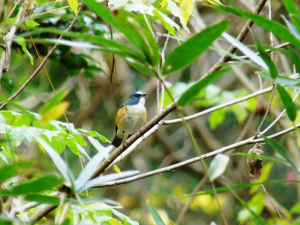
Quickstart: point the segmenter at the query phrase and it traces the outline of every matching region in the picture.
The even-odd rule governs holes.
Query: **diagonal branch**
[[[123,184],[124,184],[138,180],[148,177],[156,175],[162,173],[173,171],[181,167],[195,162],[199,162],[200,159],[204,159],[212,157],[218,154],[223,153],[229,150],[246,145],[251,144],[264,142],[264,138],[254,139],[254,137],[251,137],[247,139],[227,146],[208,153],[203,155],[192,158],[176,164],[159,169],[148,172],[138,175],[116,181],[107,182],[100,185],[94,188],[98,188],[112,186]],[[266,137],[272,139],[281,136],[299,128],[300,128],[300,124],[298,124],[294,126],[276,133]]]

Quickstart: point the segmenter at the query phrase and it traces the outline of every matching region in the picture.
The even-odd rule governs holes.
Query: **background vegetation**
[[[0,1],[1,41],[0,76],[1,80],[0,147],[0,220],[2,224],[219,224],[300,224],[299,148],[300,144],[299,133],[300,119],[299,112],[300,26],[299,0],[224,1],[160,0],[139,1],[131,0],[110,0],[106,2],[91,0],[76,1],[17,0],[13,1]],[[113,150],[109,143],[114,135],[115,119],[118,108],[136,89],[144,91],[147,95],[148,123],[126,141],[127,149],[123,146]]]

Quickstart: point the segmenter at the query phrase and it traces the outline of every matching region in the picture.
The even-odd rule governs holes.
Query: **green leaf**
[[[26,25],[28,28],[29,29],[34,28],[32,27],[40,26],[38,22],[37,24],[34,20],[26,20]]]
[[[98,137],[101,142],[104,143],[110,143],[110,141],[103,135],[102,135],[95,131],[87,131],[82,129],[78,129],[82,132],[85,132],[89,135],[93,137]]]
[[[226,70],[221,70],[214,72],[202,80],[201,80],[197,82],[193,85],[186,91],[185,91],[179,99],[177,104],[180,108],[181,107],[187,104],[196,96],[197,96],[202,89],[212,82],[218,79],[228,72],[231,69],[224,69]]]
[[[162,73],[165,75],[183,68],[189,64],[208,48],[213,42],[216,38],[217,39],[227,28],[230,22],[226,20],[218,24],[207,28],[203,30],[198,34],[197,34],[172,51],[166,59],[166,61],[162,68]]]
[[[25,196],[25,200],[29,201],[33,201],[44,204],[59,205],[60,203],[60,199],[56,197],[47,196],[34,194],[29,194]]]
[[[53,175],[46,175],[36,180],[25,183],[21,183],[20,185],[14,186],[11,190],[7,191],[7,190],[0,191],[0,193],[3,192],[6,194],[15,196],[27,194],[32,193],[43,192],[41,191],[52,190],[56,187],[63,184],[63,180]]]
[[[40,114],[42,115],[43,114],[49,110],[53,107],[60,103],[65,97],[66,95],[66,90],[64,90],[56,94],[50,99],[40,108],[39,113]]]
[[[124,225],[138,225],[140,224],[136,221],[131,220],[131,219],[123,214],[112,208],[111,210],[113,214],[117,216],[119,218],[124,221]]]
[[[276,67],[268,54],[269,53],[266,53],[258,39],[254,36],[254,39],[256,43],[258,51],[259,51],[260,55],[264,61],[267,65],[269,69],[270,74],[273,79],[276,79],[278,75],[278,73]]]
[[[267,138],[265,138],[265,142],[273,148],[278,154],[282,156],[285,161],[296,171],[299,173],[300,173],[300,172],[295,165],[293,161],[292,161],[290,156],[285,148],[284,148],[279,144],[275,141],[271,139]]]
[[[23,162],[21,163],[10,165],[6,165],[0,168],[0,184],[4,182],[7,179],[14,176],[18,175],[19,171],[27,168],[33,164],[31,163],[26,162],[26,163]]]
[[[223,174],[226,168],[229,161],[229,157],[225,155],[221,154],[217,154],[213,160],[212,161],[209,168],[208,172],[210,180],[212,181]]]
[[[44,140],[40,137],[39,136],[35,136],[35,138],[37,141],[45,150],[49,155],[54,163],[61,173],[62,175],[65,179],[71,186],[72,183],[72,179],[70,175],[70,171],[68,170],[68,166],[62,159],[54,149]]]
[[[279,93],[280,97],[284,107],[286,110],[288,116],[291,121],[294,121],[296,118],[297,114],[296,107],[292,99],[288,93],[282,86],[278,85],[277,84],[277,89]]]
[[[222,6],[214,6],[212,7],[221,11],[227,12],[242,16],[243,17],[249,19],[255,23],[261,26],[265,29],[271,32],[276,36],[284,40],[297,47],[300,47],[300,41],[290,33],[288,29],[283,25],[273,20],[270,20],[262,16],[243,10],[235,8],[228,7]]]
[[[18,44],[21,45],[23,52],[27,54],[29,56],[32,66],[33,64],[33,58],[29,51],[27,50],[24,38],[19,36],[15,36],[15,39]]]
[[[178,25],[168,17],[164,14],[162,13],[158,10],[154,10],[152,11],[154,16],[155,17],[161,21],[162,21],[163,25],[168,31],[171,35],[175,36],[176,35],[175,31],[175,27],[177,30],[181,30],[180,29],[179,25]]]
[[[300,60],[298,54],[296,54],[294,50],[290,47],[289,46],[289,50],[290,56],[292,61],[295,66],[296,72],[300,74]]]
[[[147,201],[147,205],[148,209],[154,220],[156,224],[157,225],[165,225],[165,224],[160,216],[154,207]]]
[[[284,5],[287,10],[289,14],[299,14],[299,12],[297,8],[297,6],[294,0],[283,0]]]

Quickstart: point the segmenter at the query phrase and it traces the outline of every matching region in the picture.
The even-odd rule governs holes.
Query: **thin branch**
[[[29,219],[30,224],[33,224],[37,222],[41,219],[46,215],[56,208],[58,206],[52,205],[43,205],[43,207],[32,216]]]
[[[232,58],[228,61],[233,61],[246,60],[250,58],[247,56],[241,56],[233,58]],[[284,48],[285,47],[289,46],[291,44],[288,42],[281,44],[274,47],[276,49]],[[273,50],[269,49],[265,50],[266,53],[270,53],[274,52]],[[254,54],[258,55],[261,53],[257,52]]]
[[[182,118],[180,118],[172,120],[164,120],[163,123],[165,125],[171,125],[175,124],[180,123],[183,119],[187,121],[190,120],[195,119],[199,117],[207,114],[212,112],[229,106],[237,103],[242,102],[246,100],[257,96],[268,92],[272,91],[272,87],[267,88],[262,90],[260,90],[244,97],[239,98],[219,105],[211,108],[207,110]]]
[[[198,80],[201,80],[208,76],[212,73],[221,69],[223,64],[231,60],[231,56],[226,55],[222,57],[221,57],[219,61],[204,75]],[[248,34],[249,30],[252,26],[254,23],[253,21],[249,20],[248,20],[236,39],[238,41],[242,42]],[[259,14],[263,8],[267,0],[260,0],[255,8],[254,12],[255,14]],[[235,52],[237,48],[233,45],[231,45],[227,51],[227,52],[231,54],[235,53]]]
[[[59,44],[55,44],[49,52],[45,57],[41,63],[38,67],[28,79],[13,95],[8,98],[8,100],[12,100],[18,96],[26,87],[35,77],[40,71],[48,60],[49,58],[57,48]],[[70,31],[75,24],[76,21],[81,11],[84,6],[83,2],[79,7],[78,10],[78,11],[72,22],[71,22],[69,26],[65,31],[66,32]],[[5,101],[0,107],[0,110],[4,108],[7,104]],[[62,34],[58,39],[59,40],[61,40],[63,36]]]
[[[159,169],[155,170],[142,174],[128,178],[119,180],[117,181],[107,182],[97,186],[97,187],[94,188],[98,188],[112,186],[123,184],[124,184],[138,180],[148,177],[156,175],[162,173],[172,171],[181,167],[195,162],[199,162],[200,159],[204,159],[212,157],[218,154],[223,153],[229,150],[246,145],[251,144],[260,143],[264,142],[264,138],[254,139],[254,136],[244,140],[227,146],[200,156],[195,157],[176,164]],[[300,128],[300,124],[298,124],[294,126],[271,135],[266,138],[268,138],[272,139],[281,136],[290,132],[296,129]]]
[[[258,128],[257,129],[255,137],[257,137],[264,122],[269,112],[273,99],[276,89],[274,82],[273,85],[271,97],[265,113],[263,118]]]

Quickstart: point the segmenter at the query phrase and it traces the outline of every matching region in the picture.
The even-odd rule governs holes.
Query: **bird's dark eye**
[[[133,96],[138,97],[139,97],[139,94],[136,94]]]

